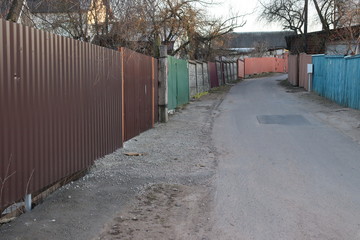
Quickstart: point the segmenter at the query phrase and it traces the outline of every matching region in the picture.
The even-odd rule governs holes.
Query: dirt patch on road
[[[133,240],[154,239],[208,239],[205,234],[209,232],[206,227],[209,217],[206,210],[211,198],[209,189],[205,187],[165,184],[157,184],[150,187],[141,195],[137,197],[136,201],[126,208],[105,227],[103,231],[97,239],[98,240],[129,239]]]
[[[286,80],[276,80],[278,81],[280,86],[284,87],[288,93],[304,92],[306,91],[305,89],[300,87],[294,86],[287,80],[289,79],[284,79]]]

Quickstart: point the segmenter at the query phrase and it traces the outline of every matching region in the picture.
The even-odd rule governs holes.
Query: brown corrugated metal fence
[[[300,53],[302,54],[299,54],[299,85],[300,87],[304,87],[307,91],[308,87],[308,76],[309,78],[307,71],[307,64],[311,64],[312,62],[312,56],[304,53]]]
[[[216,63],[214,62],[208,62],[208,69],[210,81],[210,87],[212,88],[219,87],[219,81],[216,67]]]
[[[72,174],[87,168],[98,158],[117,149],[122,146],[122,131],[121,126],[122,100],[121,53],[89,44],[0,20],[0,149],[0,210],[20,199],[27,193],[34,194],[46,187]]]
[[[297,86],[299,85],[299,59],[298,55],[289,55],[288,60],[288,80],[292,85]]]
[[[125,48],[121,48],[123,59],[123,97],[123,140],[126,141],[153,127],[156,119],[155,114],[158,114],[155,110],[157,107],[157,98],[155,94],[157,91],[158,84],[157,75],[157,60],[153,58],[130,50]]]
[[[154,107],[153,111],[154,115],[154,121],[155,123],[159,121],[159,115],[158,96],[158,92],[159,80],[158,76],[159,70],[159,63],[158,59],[153,59],[154,64],[153,68],[154,78],[153,85],[154,83]]]

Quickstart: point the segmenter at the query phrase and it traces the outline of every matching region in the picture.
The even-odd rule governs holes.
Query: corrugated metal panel
[[[174,109],[179,106],[188,103],[190,98],[189,87],[189,75],[188,62],[184,60],[179,59],[169,56],[168,59],[168,110]]]
[[[300,87],[304,87],[307,91],[308,87],[308,79],[309,77],[307,71],[307,64],[311,64],[312,62],[312,56],[304,53],[301,53],[299,56],[299,85]]]
[[[224,62],[224,68],[225,72],[224,70],[225,76],[225,83],[229,83],[231,81],[230,74],[231,76],[229,64],[228,62]]]
[[[288,62],[284,60],[286,59],[280,58],[274,58],[275,64],[275,68],[274,72],[279,73],[283,73],[288,71],[286,71],[285,62]]]
[[[219,85],[221,86],[225,84],[225,67],[223,62],[221,61],[216,61],[217,75],[218,73]]]
[[[189,81],[190,97],[192,97],[196,95],[198,91],[197,88],[197,66],[195,62],[189,61],[188,65],[189,69],[188,68],[189,74]]]
[[[238,63],[238,78],[244,78],[245,76],[245,65],[244,60],[240,60],[239,58]]]
[[[284,72],[287,73],[288,73],[289,69],[288,65],[289,61],[288,62],[289,54],[287,51],[283,56],[284,60]]]
[[[228,69],[227,76],[228,74],[227,79],[229,83],[230,81],[231,83],[233,74],[232,71],[232,64],[233,63],[229,62],[225,65],[227,65],[227,71]]]
[[[207,62],[203,62],[203,71],[204,87],[204,91],[209,91],[210,89],[210,84],[209,80],[210,82],[209,75],[208,66]]]
[[[228,83],[229,81],[228,75],[229,77],[228,68],[228,64],[225,62],[221,63],[223,64],[223,70],[222,68],[223,72],[224,80],[224,84]]]
[[[210,87],[212,88],[217,87],[219,86],[218,73],[217,75],[216,63],[214,62],[208,62],[208,66],[210,82]]]
[[[299,84],[299,59],[298,55],[290,55],[288,58],[288,81],[294,86],[298,86]]]
[[[159,63],[158,59],[153,59],[154,63],[153,71],[154,77],[154,111],[154,123],[158,122],[159,120],[159,112],[158,99],[158,95],[159,79],[158,75],[159,71]]]
[[[247,58],[243,61],[245,61],[245,75],[249,75],[258,74],[269,72],[277,72],[281,73],[286,72],[286,62],[285,64],[286,59],[282,58],[268,57],[263,57],[259,58]]]
[[[197,81],[197,89],[198,93],[203,92],[205,91],[204,86],[204,81],[203,66],[202,62],[196,62],[196,67],[197,65],[196,69]]]
[[[233,63],[233,73],[234,71],[233,79],[236,80],[239,78],[236,76],[238,76],[238,72],[236,71],[238,71],[237,62],[238,61],[234,62]]]
[[[42,189],[64,178],[89,167],[95,159],[113,151],[122,146],[121,135],[121,63],[121,53],[74,40],[58,36],[5,21],[0,20],[0,124],[0,179],[7,179],[2,186],[3,190],[0,205],[0,209],[19,200],[27,193],[36,193]]]
[[[245,61],[245,75],[262,74],[260,73],[271,72],[275,72],[275,58],[269,57],[265,57],[261,58],[246,58]]]
[[[123,59],[123,77],[124,85],[123,100],[124,104],[123,117],[123,130],[124,134],[123,139],[125,141],[130,139],[151,128],[152,128],[154,120],[155,88],[153,91],[154,81],[155,81],[154,72],[158,69],[153,69],[155,66],[153,58],[130,50],[125,48],[121,48]]]

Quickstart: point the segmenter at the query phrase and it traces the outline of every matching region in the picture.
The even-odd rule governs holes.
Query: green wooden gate
[[[168,109],[171,110],[177,107],[188,103],[190,98],[189,93],[189,79],[188,64],[186,60],[177,59],[173,57],[169,56],[168,59]]]

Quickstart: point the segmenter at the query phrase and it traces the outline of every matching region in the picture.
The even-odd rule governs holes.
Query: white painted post
[[[312,91],[311,87],[312,89],[312,78],[313,68],[313,64],[307,64],[308,81],[308,92],[311,92]]]

